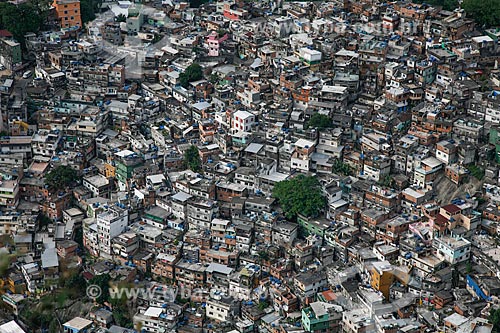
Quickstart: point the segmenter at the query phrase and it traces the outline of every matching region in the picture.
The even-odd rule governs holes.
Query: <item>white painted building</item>
[[[437,257],[453,265],[466,260],[470,258],[471,247],[471,243],[467,240],[463,238],[442,237],[433,240],[433,246],[437,251],[436,253]]]
[[[174,307],[161,308],[159,307],[148,307],[145,311],[143,310],[138,312],[133,318],[134,325],[139,325],[142,327],[142,331],[148,333],[158,333],[165,332],[170,329],[173,329],[176,325],[182,312],[180,308]]]
[[[214,298],[210,298],[206,303],[206,316],[211,319],[222,322],[230,321],[237,315],[239,311],[238,303],[233,297],[227,296],[220,294],[215,294]]]
[[[101,256],[111,256],[112,252],[111,245],[111,240],[115,237],[119,235],[124,232],[128,224],[128,210],[118,206],[111,206],[106,212],[102,213],[97,216],[97,226],[99,249]]]
[[[240,131],[247,132],[251,132],[252,127],[255,125],[255,115],[247,111],[240,111],[242,110],[235,112],[233,115],[233,119],[232,128]]]
[[[93,197],[100,197],[109,198],[111,189],[111,185],[108,179],[104,176],[100,174],[86,177],[83,178],[83,186],[89,190],[93,193]]]

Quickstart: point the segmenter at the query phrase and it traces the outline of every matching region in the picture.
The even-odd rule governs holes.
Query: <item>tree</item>
[[[209,82],[215,85],[216,84],[218,83],[219,79],[218,75],[214,73],[210,74],[209,78]]]
[[[336,159],[333,164],[332,170],[336,173],[341,174],[348,176],[352,175],[353,171],[351,167],[347,164],[338,159]]]
[[[195,172],[199,172],[202,171],[202,166],[201,159],[199,155],[199,152],[197,147],[193,145],[192,145],[185,151],[184,156],[184,166]]]
[[[81,0],[80,3],[80,7],[82,23],[84,24],[93,20],[96,18],[96,13],[100,12],[102,4],[102,0]]]
[[[89,286],[94,285],[99,287],[101,292],[100,293],[99,297],[97,297],[95,301],[100,304],[102,304],[109,301],[110,297],[109,289],[110,285],[111,278],[109,274],[104,274],[93,277],[89,282]]]
[[[65,270],[61,274],[59,281],[60,287],[72,298],[78,298],[84,295],[85,291],[81,286],[85,286],[86,282],[81,273],[79,269],[64,267],[64,260],[61,263],[61,268]]]
[[[127,314],[128,307],[124,307],[126,308],[118,307],[120,308],[113,308],[113,316],[115,320],[115,321],[119,326],[127,328],[133,328],[133,324],[131,320],[129,318]]]
[[[118,22],[126,22],[127,17],[123,14],[118,14],[120,15],[116,16],[115,21]]]
[[[392,187],[393,183],[393,178],[388,174],[386,175],[380,179],[379,183],[381,186],[388,187]]]
[[[74,169],[69,166],[65,166],[61,165],[50,171],[46,176],[45,180],[45,184],[52,188],[59,190],[64,189],[72,183],[78,180],[77,173]]]
[[[193,8],[198,8],[202,5],[209,2],[209,0],[190,0],[189,3],[190,3],[190,7]]]
[[[48,12],[51,10],[53,1],[51,0],[30,0],[30,4],[36,9],[39,15],[48,15]]]
[[[50,224],[52,223],[52,221],[47,215],[43,213],[39,213],[38,218],[38,226],[40,231],[44,229]]]
[[[266,302],[266,301],[263,301],[259,302],[258,306],[259,310],[263,311],[265,309],[269,307],[269,303]]]
[[[489,320],[493,325],[493,332],[499,332],[500,330],[500,309],[493,310],[493,308],[490,312]]]
[[[52,320],[49,325],[49,333],[55,333],[59,332],[59,326],[56,320]]]
[[[315,128],[320,129],[331,128],[333,127],[333,123],[331,118],[326,115],[321,114],[319,113],[315,113],[309,120],[306,125],[306,128]]]
[[[25,34],[29,32],[38,32],[45,21],[48,13],[49,6],[47,1],[41,1],[35,2],[29,1],[31,2],[24,2],[18,5],[11,4],[6,2],[0,3],[0,28],[5,29],[11,32],[16,40],[23,42]]]
[[[279,182],[274,186],[272,195],[278,200],[284,212],[285,216],[289,219],[295,218],[299,213],[308,217],[317,217],[326,204],[326,201],[322,194],[322,188],[317,178],[309,176],[300,175],[292,179]]]
[[[11,254],[2,252],[1,254],[0,252],[0,278],[4,278],[7,277],[7,272],[11,262],[12,256]]]
[[[496,26],[500,20],[500,1],[496,0],[463,0],[462,7],[468,15],[468,17],[472,17],[478,24],[482,26],[489,27]]]
[[[269,260],[269,256],[268,252],[264,251],[259,251],[259,253],[258,254],[261,259],[266,261]]]
[[[31,1],[21,3],[25,6],[18,5],[14,5],[10,3],[3,3],[1,4],[12,5],[4,11],[5,8],[0,8],[0,16],[2,17],[2,21],[5,26],[3,27],[11,32],[18,41],[23,41],[25,33],[30,32],[38,32],[46,22],[46,20],[51,10],[53,0],[29,0]],[[15,12],[23,18],[19,21],[17,16],[13,18],[9,16],[11,12]],[[17,27],[24,31],[17,31]]]
[[[81,227],[77,227],[74,234],[74,239],[78,244],[80,249],[84,249],[85,248],[83,242],[83,230]]]
[[[131,328],[133,327],[132,321],[130,320],[127,302],[127,298],[125,294],[123,294],[118,298],[116,297],[111,299],[110,302],[112,306],[113,314],[116,323],[122,327]]]
[[[21,316],[24,322],[27,323],[29,327],[35,329],[42,328],[48,328],[50,324],[54,319],[53,315],[46,314],[35,310],[31,307],[26,306],[23,310]]]
[[[423,3],[436,7],[438,6],[443,8],[445,10],[452,11],[457,8],[458,8],[458,0],[416,0],[415,3]]]
[[[193,65],[188,66],[184,72],[179,75],[179,80],[181,85],[185,88],[187,88],[190,82],[196,81],[202,79],[203,75],[202,69],[200,65],[196,63],[191,64]]]
[[[153,44],[158,43],[163,38],[162,35],[158,34],[155,33],[152,41],[150,42]]]

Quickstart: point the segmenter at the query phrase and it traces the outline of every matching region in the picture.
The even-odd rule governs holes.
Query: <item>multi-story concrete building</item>
[[[67,30],[72,29],[82,29],[82,24],[80,6],[80,0],[55,0],[51,5],[55,8],[56,16],[59,21],[60,27]]]
[[[444,236],[433,240],[433,247],[437,250],[436,255],[443,260],[453,265],[457,264],[464,261],[469,260],[471,251],[471,242],[463,238],[455,238]]]
[[[385,176],[390,174],[391,170],[392,161],[387,156],[383,155],[372,155],[364,159],[363,171],[363,175],[366,179],[370,179],[377,182],[383,179]]]
[[[92,192],[94,197],[100,197],[109,198],[111,193],[112,185],[108,179],[102,175],[98,174],[93,176],[85,177],[83,179],[83,186],[88,189]]]
[[[206,316],[211,319],[220,322],[225,322],[231,320],[235,316],[239,314],[239,302],[230,296],[225,296],[217,293],[214,297],[209,299],[206,304]]]
[[[439,142],[438,142],[436,146],[436,151],[435,155],[437,159],[448,165],[455,163],[458,159],[457,150],[458,150],[456,145],[455,145],[454,141],[448,141],[444,140]]]
[[[12,210],[16,209],[19,203],[19,189],[20,191],[19,183],[19,179],[4,179],[0,177],[0,209]]]
[[[218,211],[218,207],[216,203],[212,201],[199,199],[190,199],[187,205],[187,220],[190,227],[201,229],[209,229],[212,220],[216,215]]]
[[[31,148],[32,136],[10,136],[8,137],[0,137],[0,151],[2,154],[6,154],[19,153],[23,154],[23,158],[31,158],[32,154],[32,146]]]
[[[291,157],[290,163],[291,169],[297,169],[303,172],[309,172],[311,165],[311,156],[315,150],[316,142],[310,140],[302,139],[298,139],[294,144],[294,150]]]
[[[238,111],[233,114],[232,128],[238,131],[249,132],[251,132],[252,127],[255,125],[255,115],[247,111]]]
[[[124,232],[128,224],[129,218],[128,214],[128,210],[123,207],[119,206],[111,206],[108,210],[98,215],[97,216],[97,230],[100,255],[103,256],[108,256],[108,257],[112,255],[112,239]]]
[[[327,284],[327,280],[325,272],[320,271],[318,272],[307,272],[298,274],[293,278],[295,289],[299,298],[304,301],[313,297],[317,292],[322,290]]]
[[[17,42],[10,38],[0,38],[0,63],[6,68],[10,70],[14,70],[17,66],[21,65],[22,61],[21,45]]]
[[[40,155],[46,157],[53,157],[60,145],[61,139],[61,134],[59,130],[53,131],[44,130],[40,130],[33,136],[32,141],[33,155]]]
[[[320,333],[318,332],[327,333],[339,332],[340,328],[340,322],[342,318],[342,314],[343,310],[341,306],[327,303],[325,302],[312,302],[309,307],[302,308],[302,325],[307,332]]]
[[[134,325],[140,325],[145,332],[155,333],[159,333],[163,332],[167,329],[171,330],[175,328],[179,320],[183,310],[179,307],[170,307],[166,308],[149,306],[147,309],[139,309],[138,313],[134,315],[133,319]]]

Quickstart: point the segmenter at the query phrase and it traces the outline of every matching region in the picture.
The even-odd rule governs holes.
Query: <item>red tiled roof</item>
[[[444,216],[440,214],[438,214],[435,219],[435,223],[440,226],[441,226],[445,225],[448,221],[448,219]]]
[[[450,205],[443,206],[442,208],[451,214],[453,214],[461,210],[460,209],[458,206],[457,206],[453,204],[448,204]]]
[[[13,37],[12,33],[10,31],[3,29],[1,29],[0,32],[0,37]]]
[[[327,302],[335,300],[337,298],[334,292],[330,290],[328,290],[323,292],[322,293],[322,294],[324,298]]]

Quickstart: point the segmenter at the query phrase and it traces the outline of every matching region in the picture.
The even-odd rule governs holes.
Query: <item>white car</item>
[[[26,79],[32,76],[32,72],[30,71],[25,71],[27,72],[23,73],[22,77],[25,79]]]

